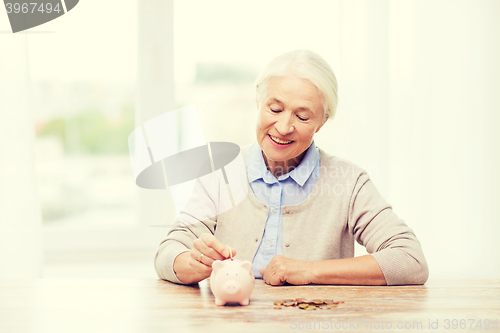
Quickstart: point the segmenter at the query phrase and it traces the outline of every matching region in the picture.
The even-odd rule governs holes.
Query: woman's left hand
[[[268,284],[273,285],[282,285],[286,283],[297,285],[303,285],[311,283],[312,278],[311,274],[312,266],[312,262],[294,259],[279,255],[275,255],[268,265],[260,271],[264,281]]]

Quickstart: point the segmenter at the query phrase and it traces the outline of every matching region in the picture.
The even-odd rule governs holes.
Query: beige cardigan
[[[412,230],[393,212],[392,208],[382,197],[365,171],[357,165],[326,153],[320,148],[320,173],[316,186],[308,197],[299,204],[282,206],[283,222],[283,255],[287,257],[313,261],[354,257],[354,240],[363,245],[379,264],[388,285],[424,284],[428,277],[428,267],[420,244]],[[192,242],[203,233],[211,232],[223,243],[237,249],[236,258],[252,261],[262,239],[270,207],[257,199],[251,190],[248,179],[244,179],[248,187],[248,194],[242,202],[235,207],[221,214],[217,214],[220,197],[215,188],[207,189],[210,185],[198,183],[203,188],[176,220],[166,239],[161,243],[154,262],[159,278],[181,284],[173,269],[173,263],[176,256],[192,248]],[[207,216],[215,216],[201,221],[194,219],[201,210]],[[240,148],[245,162],[250,145]],[[241,177],[246,176],[246,172],[241,172]]]

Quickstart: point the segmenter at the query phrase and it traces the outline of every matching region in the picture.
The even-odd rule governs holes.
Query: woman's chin
[[[277,150],[272,147],[265,147],[263,150],[266,157],[270,160],[278,162],[280,161],[284,161],[288,158],[286,158],[286,154],[284,152]]]

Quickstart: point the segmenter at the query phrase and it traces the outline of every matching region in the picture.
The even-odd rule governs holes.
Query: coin
[[[282,300],[274,301],[275,309],[281,309],[282,306],[289,307],[297,307],[300,309],[308,310],[325,309],[330,309],[337,308],[339,304],[344,303],[344,301],[335,301],[331,299],[315,299],[298,298],[294,299],[286,299]]]

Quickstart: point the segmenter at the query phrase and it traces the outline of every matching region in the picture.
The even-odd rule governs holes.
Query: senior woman
[[[292,284],[296,285],[311,284],[389,285],[424,284],[428,276],[428,268],[420,244],[412,230],[393,212],[391,207],[377,191],[365,170],[352,163],[329,154],[314,145],[314,136],[335,113],[337,104],[337,82],[331,67],[317,54],[305,49],[286,53],[272,60],[256,80],[256,99],[259,115],[256,127],[257,143],[240,148],[246,164],[246,174],[251,190],[242,202],[230,210],[211,219],[194,223],[183,223],[182,213],[160,246],[155,258],[155,269],[160,278],[177,283],[189,284],[198,282],[210,276],[212,262],[229,258],[230,252],[238,258],[252,261],[254,275],[271,285]],[[194,198],[194,209],[202,209],[215,204],[215,199]],[[370,254],[354,258],[354,241],[364,245]]]

